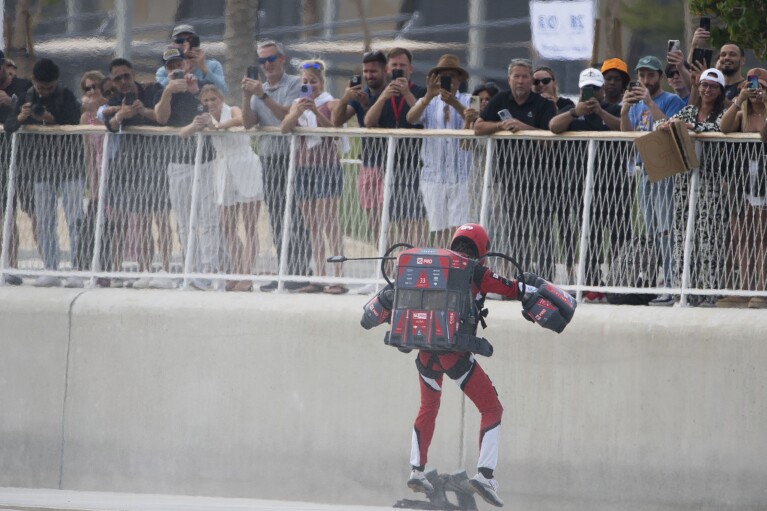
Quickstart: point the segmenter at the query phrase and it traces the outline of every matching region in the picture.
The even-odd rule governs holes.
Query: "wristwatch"
[[[265,91],[263,95],[258,98],[263,101],[264,100],[268,97],[268,95]]]

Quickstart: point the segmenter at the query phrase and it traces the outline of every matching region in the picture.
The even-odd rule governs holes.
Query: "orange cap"
[[[618,58],[612,58],[603,62],[601,69],[601,72],[604,73],[609,70],[615,69],[624,73],[628,76],[629,75],[627,65],[624,61]]]

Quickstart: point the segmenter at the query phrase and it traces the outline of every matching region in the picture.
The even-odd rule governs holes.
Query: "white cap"
[[[713,81],[725,88],[725,79],[723,73],[719,70],[715,68],[709,68],[702,73],[700,77],[699,82],[706,81]]]
[[[602,74],[598,69],[592,68],[587,68],[580,73],[579,80],[579,88],[589,85],[598,87],[602,87],[604,84],[604,78]]]

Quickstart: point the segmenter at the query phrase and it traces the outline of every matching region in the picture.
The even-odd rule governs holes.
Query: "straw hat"
[[[459,73],[462,81],[468,80],[469,74],[460,66],[460,62],[457,56],[450,54],[446,54],[441,56],[437,64],[437,66],[428,71],[428,75],[438,74],[444,71],[455,71]]]

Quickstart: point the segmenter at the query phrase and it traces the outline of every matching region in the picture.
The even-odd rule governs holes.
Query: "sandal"
[[[318,293],[323,291],[323,289],[322,285],[314,283],[309,283],[309,284],[305,286],[298,289],[297,292],[300,293]]]
[[[325,286],[323,290],[325,294],[340,295],[348,292],[348,288],[342,285],[338,284],[329,285]]]

